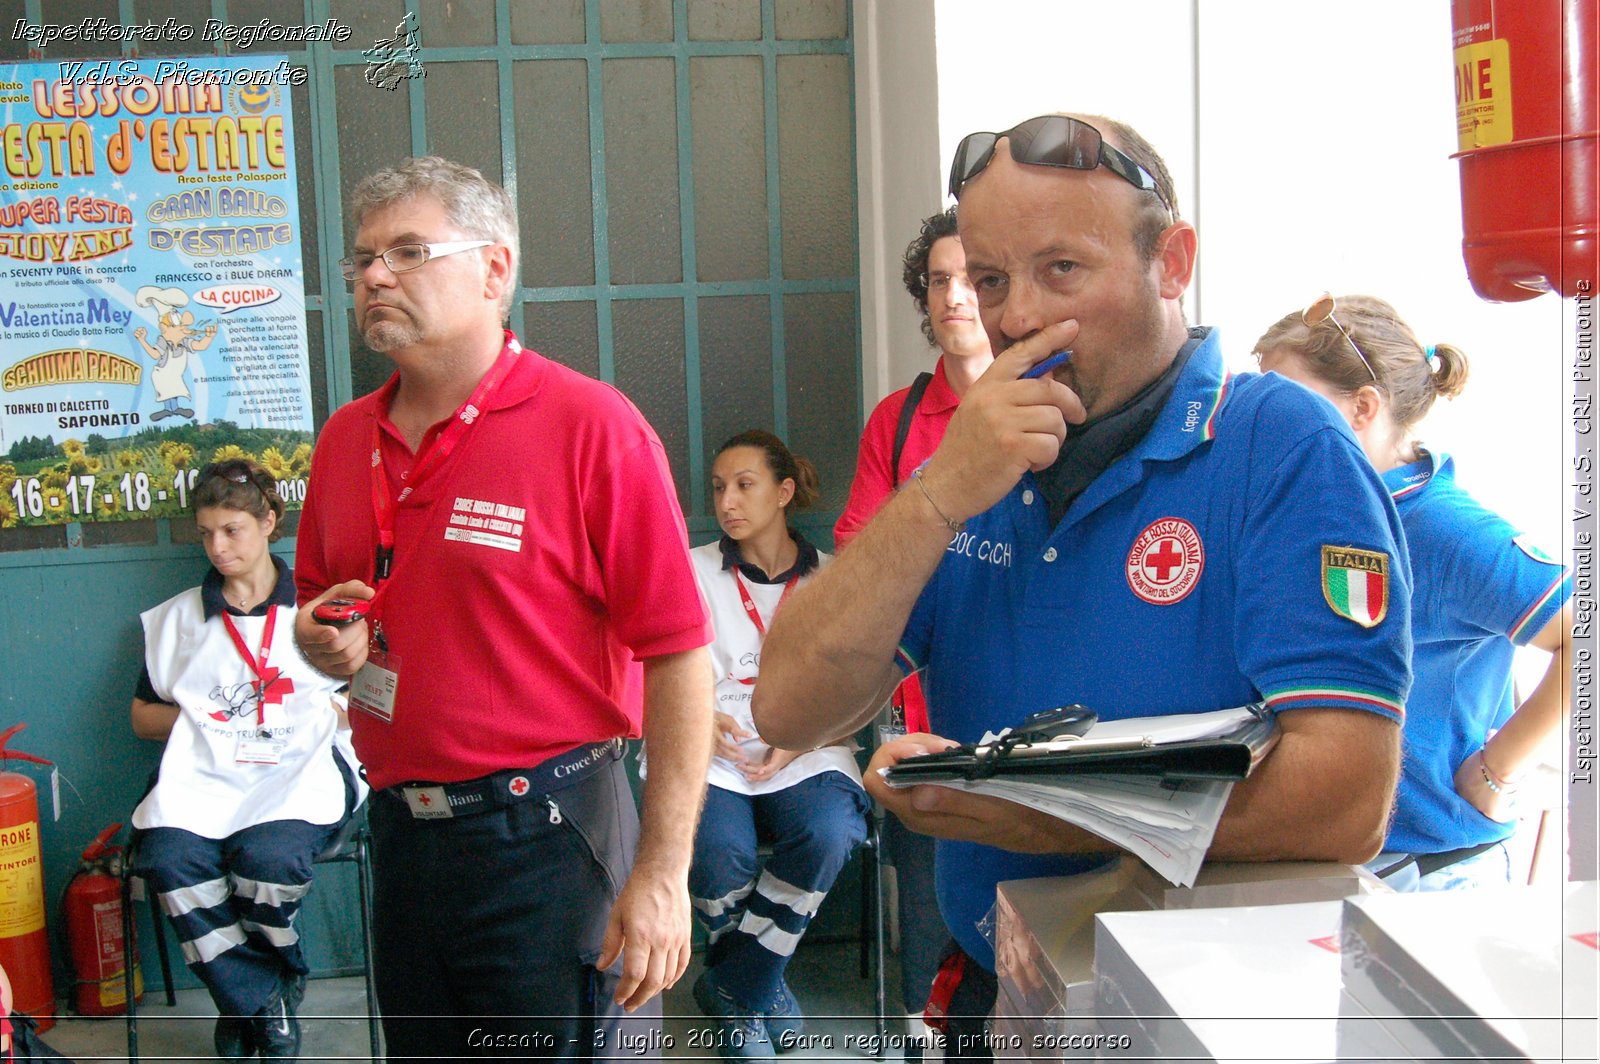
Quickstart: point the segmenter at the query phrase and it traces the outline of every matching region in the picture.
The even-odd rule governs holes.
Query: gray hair
[[[520,248],[519,226],[515,207],[506,190],[489,180],[478,170],[434,155],[407,159],[397,167],[378,171],[361,180],[351,194],[349,207],[358,227],[368,214],[423,194],[438,199],[451,223],[471,238],[491,240],[509,246],[511,257],[511,276],[500,306],[502,320],[507,320],[516,291]]]

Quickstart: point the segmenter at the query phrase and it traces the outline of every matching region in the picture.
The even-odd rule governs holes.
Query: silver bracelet
[[[1480,770],[1480,774],[1484,782],[1494,794],[1505,795],[1515,790],[1517,785],[1515,781],[1507,780],[1498,780],[1488,767],[1482,749],[1477,754]]]
[[[934,511],[952,534],[959,533],[964,530],[965,521],[955,521],[946,514],[933,498],[923,478],[923,467],[919,466],[912,472],[912,478],[919,486],[923,494]]]

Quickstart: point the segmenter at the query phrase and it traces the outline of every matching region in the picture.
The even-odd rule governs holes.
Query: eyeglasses
[[[381,259],[390,271],[397,274],[419,269],[431,259],[492,245],[493,241],[477,240],[424,243],[410,243],[395,246],[376,255],[365,252],[340,260],[339,265],[343,277],[348,281],[353,281],[364,275],[373,262]]]
[[[967,135],[957,147],[950,172],[949,194],[958,200],[964,184],[988,167],[1000,138],[1007,138],[1012,159],[1017,163],[1091,171],[1102,165],[1138,189],[1153,193],[1165,208],[1171,209],[1152,175],[1133,159],[1106,142],[1098,129],[1080,120],[1066,116],[1048,115],[1030,119],[1002,133],[978,132]]]
[[[929,293],[942,292],[956,284],[968,289],[973,289],[973,285],[965,274],[955,275],[944,273],[924,273],[919,275],[919,279],[922,285]]]
[[[1325,321],[1331,322],[1344,337],[1361,360],[1371,376],[1374,383],[1378,383],[1378,377],[1370,360],[1334,315],[1336,301],[1331,294],[1325,293],[1302,311],[1302,322],[1308,327],[1313,328]]]

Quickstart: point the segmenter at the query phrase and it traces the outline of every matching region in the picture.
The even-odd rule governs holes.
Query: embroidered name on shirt
[[[1012,558],[1012,547],[1010,543],[977,538],[970,533],[964,531],[958,533],[947,547],[946,551],[963,557],[972,558],[1000,567],[1010,567]]]
[[[1187,404],[1185,419],[1181,431],[1187,433],[1192,433],[1201,421],[1201,411],[1202,405],[1199,401],[1189,400]]]
[[[457,496],[444,538],[451,541],[466,542],[517,552],[521,550],[526,508]]]

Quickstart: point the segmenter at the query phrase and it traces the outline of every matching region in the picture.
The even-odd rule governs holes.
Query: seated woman
[[[142,614],[146,663],[131,707],[135,734],[166,743],[156,781],[132,815],[137,837],[136,872],[151,885],[178,931],[186,961],[211,992],[220,1014],[215,1031],[216,1053],[227,1060],[295,1058],[301,1035],[295,1014],[308,972],[293,921],[310,886],[312,863],[364,796],[337,682],[309,667],[294,646],[295,590],[290,568],[268,553],[284,509],[271,474],[251,461],[229,460],[202,469],[192,494],[197,526],[211,567],[201,583]]]
[[[706,971],[694,985],[695,999],[706,1014],[721,1021],[723,1055],[736,1059],[773,1056],[773,1045],[795,1037],[804,1021],[783,976],[791,955],[851,852],[865,839],[868,802],[848,739],[807,753],[775,749],[756,736],[749,709],[765,631],[789,592],[829,560],[787,524],[787,514],[811,504],[818,494],[816,470],[771,433],[749,430],[730,439],[715,455],[711,478],[716,515],[724,536],[690,553],[716,629],[711,651],[716,680],[716,746],[688,882],[694,907],[709,936]],[[757,847],[762,840],[772,845],[764,868],[758,864]]]
[[[1453,460],[1422,447],[1413,431],[1438,396],[1452,398],[1462,390],[1468,369],[1463,352],[1446,344],[1424,347],[1391,305],[1369,296],[1338,299],[1326,296],[1305,311],[1288,314],[1262,335],[1255,348],[1261,367],[1302,383],[1334,403],[1389,488],[1405,530],[1412,573],[1413,687],[1405,709],[1403,769],[1384,852],[1367,866],[1398,890],[1429,890],[1509,882],[1510,862],[1504,842],[1514,833],[1518,784],[1572,707],[1564,683],[1572,581],[1564,566],[1532,545],[1507,521],[1482,506],[1456,484]],[[1554,654],[1542,680],[1519,706],[1513,698],[1513,647],[1531,644]]]

